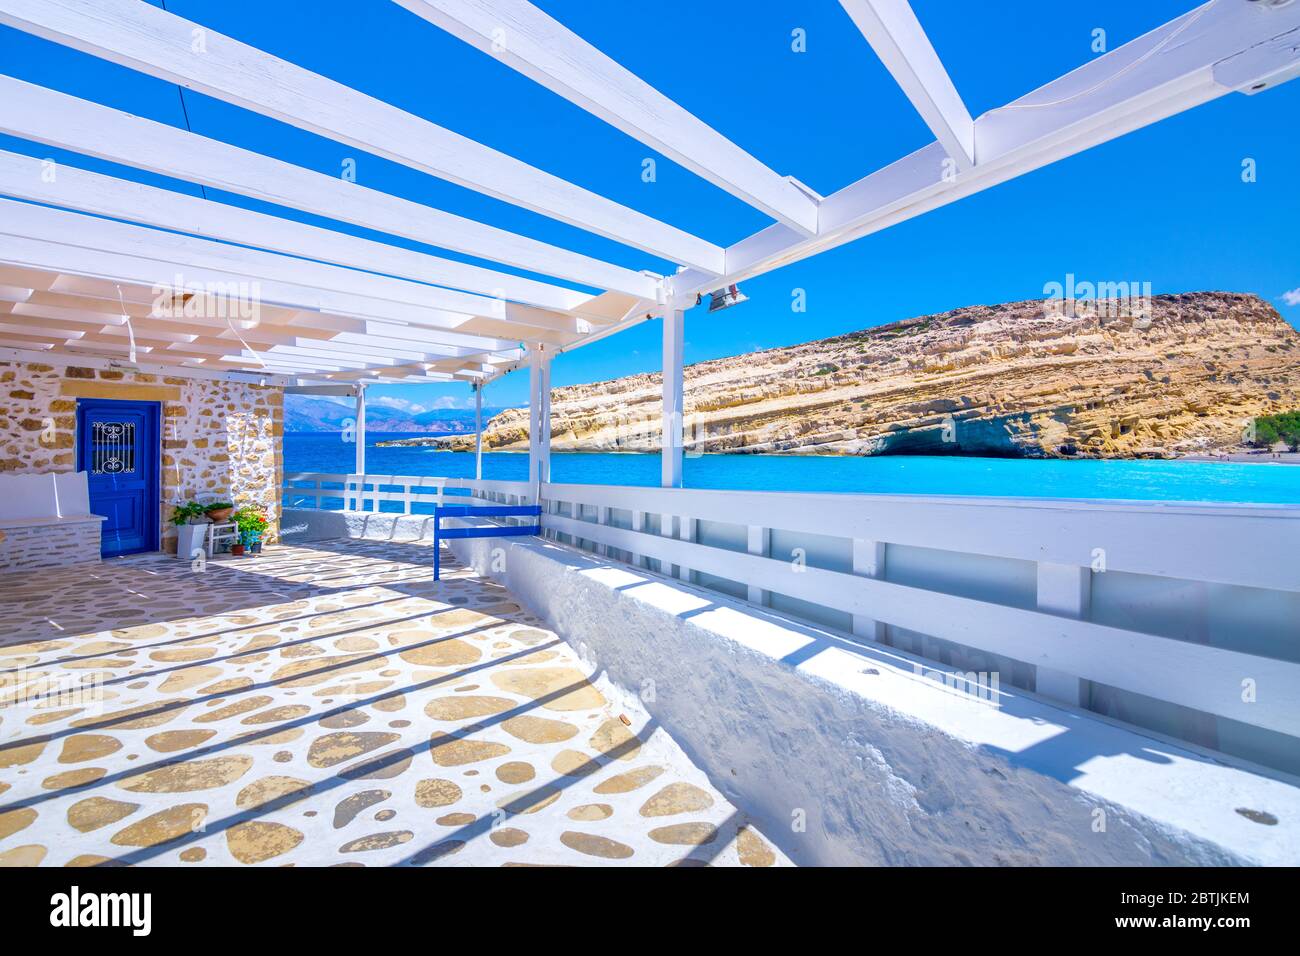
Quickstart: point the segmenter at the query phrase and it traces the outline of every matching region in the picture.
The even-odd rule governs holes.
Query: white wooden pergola
[[[140,71],[625,244],[679,266],[671,276],[636,271],[0,74],[0,132],[500,265],[485,267],[0,150],[0,239],[0,356],[17,360],[125,364],[202,376],[253,377],[313,390],[356,393],[360,412],[366,384],[465,380],[476,387],[526,362],[531,370],[531,480],[549,481],[549,365],[554,354],[604,337],[652,317],[663,317],[663,485],[682,484],[682,314],[698,296],[855,240],[1233,91],[1255,93],[1300,74],[1300,1],[1213,0],[999,109],[972,118],[906,0],[840,0],[843,8],[933,132],[936,141],[826,197],[769,168],[525,0],[394,0],[412,14],[468,42],[766,214],[772,225],[727,247],[714,244],[317,74],[139,0],[0,0],[0,23]],[[229,314],[228,292],[256,283],[257,315]],[[552,278],[542,282],[506,269]]]

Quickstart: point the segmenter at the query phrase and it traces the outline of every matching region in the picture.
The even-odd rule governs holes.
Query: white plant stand
[[[207,550],[209,557],[216,556],[218,543],[229,541],[233,544],[239,541],[239,533],[235,522],[229,521],[225,522],[214,522],[208,525]]]

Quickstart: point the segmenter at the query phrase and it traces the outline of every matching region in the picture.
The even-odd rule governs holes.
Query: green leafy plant
[[[234,503],[227,501],[217,501],[209,503],[204,506],[204,511],[213,511],[234,508]]]
[[[246,506],[233,513],[231,518],[235,523],[240,535],[241,542],[247,545],[259,541],[269,526],[269,521],[264,511],[260,508],[252,506]]]
[[[171,522],[177,525],[188,525],[192,519],[205,516],[206,507],[194,501],[181,505],[177,505],[172,509]]]

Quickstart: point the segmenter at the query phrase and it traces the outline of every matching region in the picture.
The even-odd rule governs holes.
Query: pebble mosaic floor
[[[625,694],[587,672],[571,648],[517,605],[507,591],[443,558],[444,580],[433,584],[428,544],[331,540],[310,546],[272,548],[260,557],[212,561],[200,572],[172,557],[148,554],[81,567],[0,576],[0,866],[187,865],[789,865]]]

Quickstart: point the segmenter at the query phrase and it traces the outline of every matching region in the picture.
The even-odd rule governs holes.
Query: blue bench
[[[541,531],[540,517],[541,509],[539,505],[523,506],[492,506],[440,505],[435,507],[434,524],[434,581],[440,580],[440,545],[442,539],[462,539],[484,537],[540,535]],[[445,518],[502,517],[508,516],[533,516],[538,520],[532,525],[495,526],[441,529],[441,520]]]

